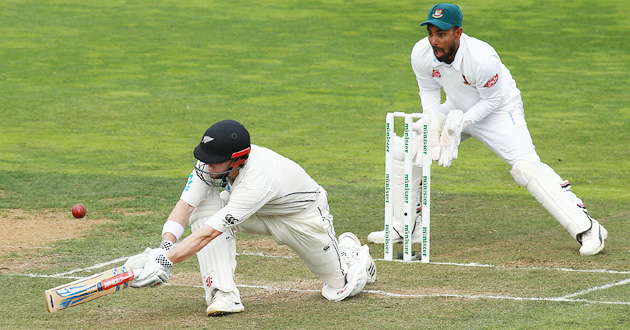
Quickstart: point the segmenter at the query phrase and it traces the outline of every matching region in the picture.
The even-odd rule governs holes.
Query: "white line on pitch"
[[[574,297],[586,294],[595,291],[607,289],[615,286],[624,285],[630,283],[630,279],[626,279],[615,283],[612,283],[592,288],[578,292],[560,297],[560,299],[565,299]]]
[[[50,275],[40,274],[8,274],[11,275],[16,275],[34,277],[57,278],[78,279],[82,279],[86,276],[69,276],[72,274],[85,271],[94,269],[98,269],[114,263],[119,263],[128,259],[130,257],[122,257],[108,262],[100,263],[85,268],[81,268],[72,270],[65,272]]]
[[[450,297],[461,298],[476,299],[497,299],[504,300],[527,301],[543,301],[566,302],[572,302],[589,303],[630,305],[630,302],[604,301],[597,301],[581,299],[570,299],[562,297],[556,298],[523,297],[483,295],[472,295],[450,294],[400,294],[377,290],[368,290],[364,292],[396,297]]]

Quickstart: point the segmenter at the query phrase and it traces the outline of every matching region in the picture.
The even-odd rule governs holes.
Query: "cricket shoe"
[[[206,311],[208,316],[216,316],[234,313],[244,312],[244,307],[240,300],[241,299],[234,299],[234,295],[230,292],[216,291],[212,299],[212,303],[208,307]]]
[[[604,247],[605,243],[605,239],[607,239],[607,230],[602,226],[595,220],[591,218],[592,224],[591,229],[581,235],[581,242],[582,246],[579,250],[580,254],[584,256],[588,256],[598,254]]]
[[[372,257],[369,252],[369,247],[366,245],[361,246],[358,237],[354,234],[350,232],[346,232],[339,236],[340,253],[342,256],[342,260],[347,257],[345,263],[361,262],[365,267],[367,274],[366,284],[370,284],[376,282],[376,268]],[[356,260],[352,261],[347,259],[352,258]]]
[[[369,252],[369,248],[366,244],[361,247],[361,253],[364,259],[363,259],[366,266],[367,275],[366,284],[370,284],[375,282],[377,277],[375,264]]]

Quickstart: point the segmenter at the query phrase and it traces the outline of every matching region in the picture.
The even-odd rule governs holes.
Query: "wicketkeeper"
[[[308,268],[323,281],[322,295],[327,299],[337,301],[359,294],[366,284],[376,280],[376,269],[366,244],[362,246],[355,235],[348,232],[336,237],[326,191],[318,184],[296,163],[269,149],[250,144],[250,136],[244,126],[233,120],[224,120],[216,123],[207,129],[194,153],[197,161],[179,200],[164,225],[160,247],[155,249],[147,248],[144,252],[129,259],[125,265],[138,274],[131,287],[151,287],[169,281],[172,266],[197,253],[207,304],[207,316],[241,312],[244,308],[234,278],[236,263],[235,231],[272,236],[277,243],[289,245],[300,257]],[[179,243],[175,244],[182,235],[188,221],[193,233]]]
[[[449,167],[458,156],[458,147],[460,142],[472,136],[484,144],[511,166],[510,172],[517,183],[527,188],[530,193],[581,245],[579,251],[581,255],[595,255],[603,249],[607,233],[606,229],[590,217],[582,201],[572,192],[570,183],[564,180],[549,166],[541,161],[535,150],[525,119],[521,94],[510,72],[501,61],[496,51],[489,44],[464,34],[462,28],[463,16],[459,7],[452,4],[437,4],[429,10],[427,20],[420,25],[426,26],[428,35],[416,43],[411,54],[411,64],[417,79],[423,112],[430,113],[432,123],[431,150],[432,157],[440,166]],[[445,103],[441,103],[441,89],[446,95]]]

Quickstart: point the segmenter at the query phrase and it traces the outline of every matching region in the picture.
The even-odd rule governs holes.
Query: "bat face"
[[[122,266],[98,274],[50,289],[45,291],[47,310],[53,312],[80,304],[109,294],[114,293],[127,287],[129,282],[133,280],[135,276],[133,272]]]

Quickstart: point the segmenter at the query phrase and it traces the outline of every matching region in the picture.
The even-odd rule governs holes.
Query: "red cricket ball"
[[[84,204],[80,203],[76,203],[72,208],[72,213],[75,218],[82,218],[86,215],[87,209]]]

